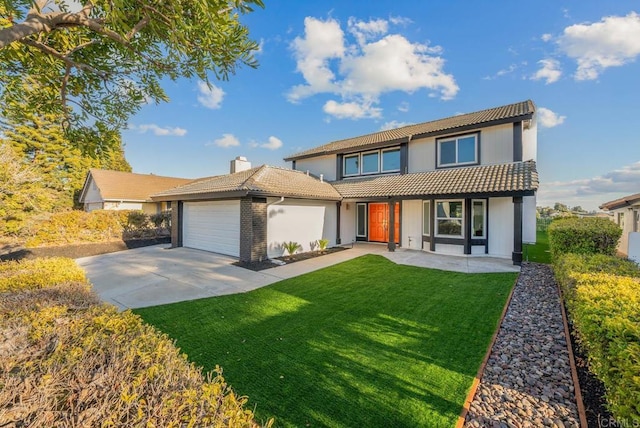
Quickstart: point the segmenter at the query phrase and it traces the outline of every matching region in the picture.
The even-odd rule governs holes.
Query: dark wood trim
[[[447,136],[453,133],[465,133],[469,131],[477,130],[499,125],[532,119],[534,113],[529,113],[519,116],[489,121],[478,124],[473,124],[462,126],[452,129],[447,129],[411,135],[411,140],[415,140],[425,138],[437,136]],[[339,153],[345,153],[344,149],[331,150],[314,153],[298,156],[292,156],[283,159],[289,161],[328,155]],[[409,139],[407,137],[391,140],[364,146],[358,148],[364,150],[372,148],[379,148],[399,144]]]
[[[292,169],[295,170],[296,170],[296,160],[293,160],[292,163]]]
[[[476,132],[461,133],[452,135],[448,135],[445,137],[435,139],[435,148],[436,152],[435,165],[436,170],[444,169],[459,168],[469,167],[476,166],[481,164],[481,130]],[[439,161],[439,141],[452,138],[476,134],[476,144],[477,158],[475,163],[470,163],[442,166],[438,165]]]
[[[470,241],[470,245],[473,246],[478,246],[482,245],[482,246],[486,245],[487,239],[471,239]]]
[[[471,254],[472,222],[472,199],[468,198],[464,200],[464,211],[463,215],[464,235],[464,254]]]
[[[464,246],[465,244],[465,239],[463,238],[453,238],[435,237],[434,240],[434,244],[438,243],[440,244],[444,244],[459,245]],[[434,245],[434,250],[432,251],[435,251],[435,247]]]
[[[408,172],[408,142],[407,142],[400,144],[400,174],[407,174]]]
[[[178,215],[177,234],[177,247],[182,247],[183,245],[183,236],[184,216],[184,212],[183,201],[178,201],[177,204]]]
[[[354,202],[355,208],[355,215],[356,219],[355,224],[355,230],[356,240],[361,240],[368,241],[369,233],[368,227],[369,225],[369,206],[368,202]],[[358,236],[358,205],[364,205],[365,209],[365,226],[364,224],[365,232],[365,236]]]
[[[394,252],[396,248],[395,237],[395,207],[396,201],[392,200],[388,202],[389,211],[388,212],[388,230],[389,234],[388,241],[387,245],[390,252]]]
[[[430,251],[435,252],[436,248],[435,229],[435,199],[430,199],[430,238],[431,236],[430,243]]]
[[[490,198],[486,198],[486,227],[485,235],[486,239],[485,248],[485,254],[489,254],[489,236],[490,238],[489,231],[489,213],[490,209],[489,208],[489,204]]]
[[[523,137],[522,122],[513,122],[513,162],[519,162],[523,160]]]
[[[402,198],[402,200],[410,200],[421,199],[426,200],[431,198],[444,199],[463,199],[467,198],[478,199],[494,198],[498,197],[533,196],[535,195],[535,190],[526,190],[524,191],[510,191],[490,193],[467,193],[445,194],[440,194],[436,195],[432,194],[414,195],[399,195],[380,197],[358,198],[361,199],[365,199],[372,202],[381,202],[389,200],[391,198]]]
[[[512,255],[512,260],[514,265],[521,265],[522,259],[522,232],[523,210],[523,201],[522,197],[513,197],[514,211],[514,247]]]
[[[336,202],[336,207],[337,211],[336,216],[336,223],[337,221],[336,228],[336,245],[340,245],[342,243],[341,236],[341,231],[340,227],[341,221],[341,202],[339,201],[340,202]]]
[[[341,154],[337,154],[336,159],[336,181],[344,179],[343,174],[343,155]]]

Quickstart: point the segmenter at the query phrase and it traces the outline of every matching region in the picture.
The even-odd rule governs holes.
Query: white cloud
[[[631,164],[597,177],[561,182],[561,181],[541,183],[538,193],[538,205],[551,206],[556,202],[561,202],[571,206],[580,205],[584,208],[592,210],[604,203],[626,195],[637,193],[640,186],[640,161]]]
[[[139,131],[141,133],[151,132],[157,136],[183,136],[187,134],[187,130],[179,127],[172,128],[170,127],[161,127],[155,124],[144,124],[140,125],[131,125],[129,129],[134,129]]]
[[[241,145],[239,140],[232,134],[224,134],[221,138],[214,140],[213,144],[219,147],[225,148],[236,147]]]
[[[495,75],[491,76],[486,76],[482,79],[484,80],[493,80],[499,77],[501,77],[512,73],[517,70],[519,66],[516,64],[511,64],[508,68],[502,69],[498,71]]]
[[[198,102],[205,107],[212,109],[219,109],[223,100],[225,93],[222,89],[212,84],[209,87],[206,82],[198,81],[198,88],[199,94],[197,97]]]
[[[640,15],[631,11],[627,16],[610,16],[602,18],[599,22],[593,23],[577,24],[567,27],[557,41],[560,50],[569,57],[576,60],[578,66],[574,76],[575,80],[595,80],[606,68],[620,66],[633,61],[640,55]]]
[[[552,59],[544,59],[537,62],[542,66],[531,78],[533,80],[546,80],[546,84],[554,83],[554,82],[558,81],[562,74],[562,73],[559,61]]]
[[[407,126],[413,124],[409,122],[404,122],[393,120],[383,124],[380,128],[380,131],[383,131],[402,127]]]
[[[547,33],[545,33],[540,37],[542,41],[547,42],[549,42],[554,37],[551,34]]]
[[[324,21],[309,16],[305,20],[305,34],[296,38],[291,46],[297,62],[297,69],[303,76],[305,84],[293,86],[287,95],[290,102],[298,102],[307,97],[320,93],[333,94],[341,97],[341,101],[328,101],[324,107],[325,112],[340,118],[380,117],[381,109],[377,107],[380,95],[390,92],[399,91],[410,93],[423,89],[430,91],[430,95],[446,100],[455,97],[459,89],[453,76],[444,72],[445,60],[441,57],[442,47],[411,42],[399,34],[388,34],[388,22],[382,18],[365,22],[350,17],[347,26],[350,34],[356,39],[356,43],[348,43],[344,32],[337,21],[331,18]]]
[[[323,112],[340,119],[348,118],[352,119],[373,118],[377,118],[381,116],[381,109],[372,106],[371,102],[337,102],[334,100],[328,100],[323,107]]]
[[[561,116],[549,109],[543,107],[537,108],[537,120],[541,127],[546,128],[550,128],[563,124],[567,116]]]
[[[410,18],[398,16],[391,16],[390,15],[389,20],[393,25],[406,26],[414,22]]]
[[[267,143],[261,144],[260,147],[265,148],[271,150],[276,150],[282,147],[283,146],[283,142],[281,140],[274,136],[270,136]]]
[[[402,112],[408,112],[410,107],[408,102],[402,102],[398,105],[397,109]]]

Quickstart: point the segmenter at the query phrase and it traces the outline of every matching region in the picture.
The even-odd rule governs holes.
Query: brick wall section
[[[240,201],[240,261],[249,262],[263,260],[267,258],[267,208],[266,198],[261,198],[243,197]]]
[[[182,219],[180,218],[182,213],[182,202],[174,201],[172,202],[171,219],[171,247],[174,248],[182,246],[181,237],[181,231]]]

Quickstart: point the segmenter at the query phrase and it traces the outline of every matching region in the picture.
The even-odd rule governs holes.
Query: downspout
[[[272,202],[267,204],[267,207],[270,207],[268,206],[279,204],[283,202],[285,198],[283,197],[285,196],[281,196],[279,200]]]

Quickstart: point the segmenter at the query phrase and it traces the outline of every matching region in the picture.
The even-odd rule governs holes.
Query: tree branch
[[[107,73],[103,72],[83,63],[79,63],[72,60],[67,57],[56,50],[42,43],[28,39],[26,39],[19,41],[22,43],[40,50],[43,52],[63,61],[66,65],[71,66],[80,70],[87,71],[97,75],[103,79],[105,79],[108,77]]]

